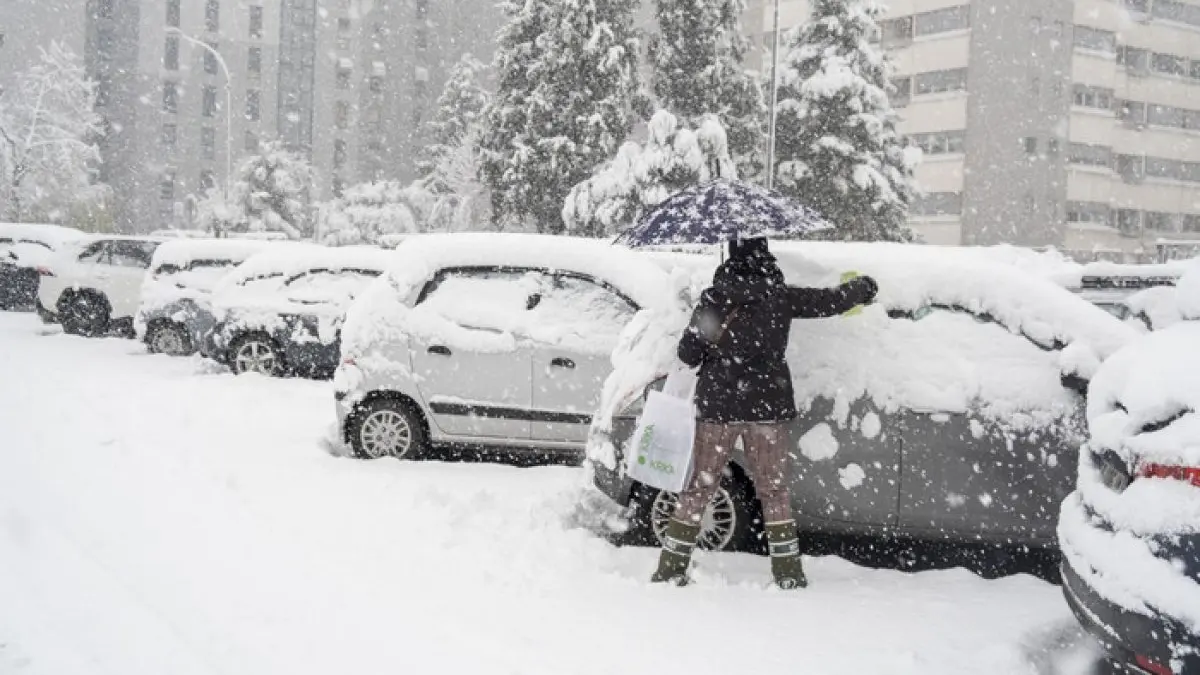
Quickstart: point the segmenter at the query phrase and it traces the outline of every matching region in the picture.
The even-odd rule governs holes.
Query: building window
[[[964,152],[965,131],[947,131],[933,133],[915,134],[911,136],[912,144],[922,149],[926,155],[959,154]]]
[[[1150,104],[1147,109],[1147,122],[1152,125],[1168,127],[1183,128],[1185,124],[1185,110],[1163,105]]]
[[[970,8],[967,4],[962,6],[945,8],[933,11],[919,13],[914,16],[915,36],[922,36],[969,28]]]
[[[348,51],[351,46],[351,22],[349,18],[337,18],[337,50]]]
[[[176,169],[166,169],[162,175],[160,183],[160,199],[166,201],[171,201],[174,199],[176,176]]]
[[[114,6],[115,0],[98,0],[98,17],[104,19],[112,19],[114,12]]]
[[[1047,144],[1047,154],[1051,157],[1056,157],[1059,155],[1060,147],[1060,140],[1057,138],[1049,138]]]
[[[163,84],[163,97],[162,106],[163,112],[174,114],[178,112],[178,102],[179,98],[178,89],[178,83],[171,81],[165,81]]]
[[[1114,96],[1114,90],[1108,88],[1087,86],[1087,85],[1075,84],[1073,91],[1073,104],[1076,106],[1104,110],[1111,110],[1113,106]]]
[[[1185,214],[1182,219],[1182,231],[1186,233],[1200,233],[1200,214]]]
[[[1136,74],[1144,74],[1149,72],[1150,52],[1144,49],[1129,47],[1121,47],[1117,52],[1117,64],[1125,67],[1127,71]]]
[[[200,187],[202,192],[207,192],[214,189],[216,185],[215,175],[213,171],[207,169],[201,171],[200,178]]]
[[[894,91],[891,95],[891,102],[894,107],[905,107],[909,104],[912,93],[912,79],[909,77],[902,77],[892,80]]]
[[[253,39],[259,39],[263,38],[264,24],[263,6],[255,5],[249,8],[249,36]]]
[[[369,78],[369,90],[373,93],[382,93],[384,84],[384,78],[377,76],[373,76]]]
[[[1156,0],[1152,7],[1152,14],[1157,18],[1189,24],[1195,26],[1200,26],[1200,6],[1192,4],[1187,4],[1173,0]]]
[[[1109,146],[1078,143],[1070,143],[1068,150],[1068,163],[1108,168],[1113,167],[1113,159],[1112,150]]]
[[[954,69],[928,72],[919,74],[914,77],[915,94],[920,95],[967,90],[967,68]]]
[[[180,40],[178,36],[167,36],[165,40],[163,60],[163,66],[167,71],[179,71]]]
[[[1123,100],[1118,102],[1117,112],[1119,118],[1125,121],[1127,126],[1139,128],[1144,126],[1146,122],[1146,104],[1138,101]]]
[[[1078,25],[1074,26],[1074,47],[1081,49],[1106,53],[1116,53],[1116,36],[1114,32],[1092,28],[1087,26]]]
[[[206,0],[205,9],[205,26],[207,32],[214,33],[219,32],[220,28],[220,5],[219,0]]]
[[[1200,110],[1184,110],[1184,128],[1189,130],[1200,131]]]
[[[1144,157],[1137,155],[1118,154],[1116,158],[1116,171],[1126,183],[1139,183],[1145,178],[1145,164]]]
[[[202,115],[205,117],[214,117],[217,111],[217,91],[215,87],[210,85],[203,86],[202,97]]]
[[[350,106],[348,102],[344,101],[337,101],[335,104],[335,129],[344,130],[349,128]]]
[[[345,90],[350,88],[352,79],[353,63],[348,59],[339,59],[336,75],[336,86],[338,89]]]
[[[1148,14],[1150,10],[1149,8],[1150,0],[1122,0],[1121,4],[1127,9],[1128,9],[1135,13]]]
[[[164,124],[161,129],[161,144],[166,147],[173,148],[177,145],[177,125],[172,123],[170,124]]]
[[[1176,180],[1181,180],[1184,175],[1184,163],[1180,161],[1162,158],[1152,157],[1147,157],[1144,162],[1145,174],[1148,177]]]
[[[1151,68],[1154,72],[1167,75],[1182,76],[1186,75],[1188,71],[1188,64],[1187,59],[1176,55],[1160,53],[1154,53],[1151,62]]]
[[[337,138],[334,142],[333,165],[335,169],[340,169],[346,164],[347,156],[347,145],[345,141]]]
[[[962,194],[957,192],[933,192],[917,197],[911,207],[911,212],[918,216],[936,216],[957,215],[961,213],[962,207]]]
[[[252,121],[259,121],[261,114],[261,95],[259,90],[246,90],[245,115],[246,119]]]
[[[217,51],[219,51],[219,43],[212,41],[206,41],[208,48],[203,50],[203,66],[205,74],[214,75],[218,73],[218,64]]]
[[[1036,155],[1038,151],[1038,139],[1035,137],[1024,137],[1022,140],[1022,145],[1026,155]]]
[[[1127,236],[1140,236],[1141,232],[1141,212],[1133,209],[1119,209],[1117,212],[1116,221],[1117,227],[1121,233]]]
[[[166,0],[166,26],[180,28],[181,10],[180,6],[181,0]]]
[[[253,153],[259,151],[259,139],[256,133],[252,131],[245,131],[244,148],[247,152]]]
[[[1174,214],[1159,212],[1145,212],[1143,217],[1144,229],[1150,231],[1168,233],[1173,233],[1178,231],[1178,220]]]
[[[247,68],[248,72],[255,74],[261,73],[262,65],[262,47],[251,47],[248,49],[247,60]]]
[[[214,127],[201,127],[201,154],[204,159],[215,159],[216,134]]]
[[[892,48],[902,46],[911,42],[913,38],[913,17],[903,17],[881,22],[880,27],[882,45],[886,48]]]
[[[334,176],[332,180],[332,192],[335,197],[342,197],[345,189],[345,181],[339,176]]]
[[[1194,79],[1200,79],[1200,59],[1193,59],[1190,64],[1190,68],[1189,73],[1190,77]]]
[[[1076,223],[1087,223],[1101,225],[1111,225],[1111,210],[1108,205],[1100,202],[1074,202],[1067,202],[1067,222]]]

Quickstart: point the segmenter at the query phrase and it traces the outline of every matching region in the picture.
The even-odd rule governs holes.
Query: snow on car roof
[[[226,278],[225,283],[234,284],[257,277],[277,275],[290,276],[317,269],[336,270],[357,269],[385,272],[395,253],[374,247],[329,247],[304,243],[278,243],[249,257]]]
[[[0,223],[0,239],[12,239],[15,243],[21,240],[25,240],[46,243],[57,250],[62,244],[85,240],[93,236],[76,229],[52,224],[16,223]]]
[[[243,262],[253,255],[278,244],[266,241],[237,239],[200,239],[183,238],[162,243],[155,251],[151,268],[155,269],[163,265],[172,265],[183,267],[196,260],[223,260],[237,262]]]

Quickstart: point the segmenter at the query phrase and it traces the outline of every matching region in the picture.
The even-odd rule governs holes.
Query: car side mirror
[[[1075,392],[1086,399],[1090,380],[1073,373],[1061,375],[1060,380],[1063,387],[1067,389]]]
[[[533,293],[527,298],[526,311],[535,309],[540,303],[542,300],[542,295],[539,293]]]

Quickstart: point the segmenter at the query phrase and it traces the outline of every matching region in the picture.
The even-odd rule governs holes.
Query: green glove
[[[840,282],[844,284],[853,279],[861,276],[859,272],[852,270],[841,273]],[[842,316],[855,316],[861,314],[863,310],[863,305],[857,305],[843,313]]]

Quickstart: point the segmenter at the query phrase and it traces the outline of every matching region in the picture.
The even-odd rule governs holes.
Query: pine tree
[[[486,69],[485,64],[466,53],[454,67],[437,102],[437,111],[429,123],[429,136],[432,142],[427,146],[420,168],[423,175],[429,175],[445,155],[461,144],[470,131],[481,122],[482,115],[491,97],[490,93],[479,83]],[[434,190],[441,186],[433,185]]]
[[[307,212],[307,199],[312,177],[311,167],[302,157],[285,149],[279,143],[265,143],[258,154],[247,159],[240,168],[231,199],[236,210],[241,216],[237,218],[238,226],[253,231],[276,231],[285,233],[290,239],[300,239],[311,235],[311,224]]]
[[[632,25],[636,0],[525,0],[505,2],[502,6],[509,20],[500,33],[495,66],[499,77],[496,97],[488,109],[482,141],[484,181],[491,192],[494,219],[505,226],[531,221],[538,231],[560,233],[565,228],[561,218],[564,199],[573,186],[590,176],[594,168],[613,157],[631,129],[634,113],[645,107],[640,86],[638,43]]]
[[[744,10],[744,0],[656,0],[658,32],[650,38],[649,53],[653,68],[653,89],[660,105],[682,119],[685,124],[697,126],[705,114],[716,114],[727,131],[730,149],[743,178],[755,178],[764,168],[765,124],[767,109],[758,78],[744,68],[743,61],[750,44],[741,32],[740,17]]]
[[[780,65],[780,86],[777,125],[777,189],[818,210],[836,226],[833,237],[851,240],[910,240],[912,235],[904,223],[913,194],[912,175],[920,153],[907,148],[896,130],[896,115],[887,97],[892,66],[881,50],[870,41],[883,10],[871,0],[814,0],[812,20],[789,36],[787,57]]]

